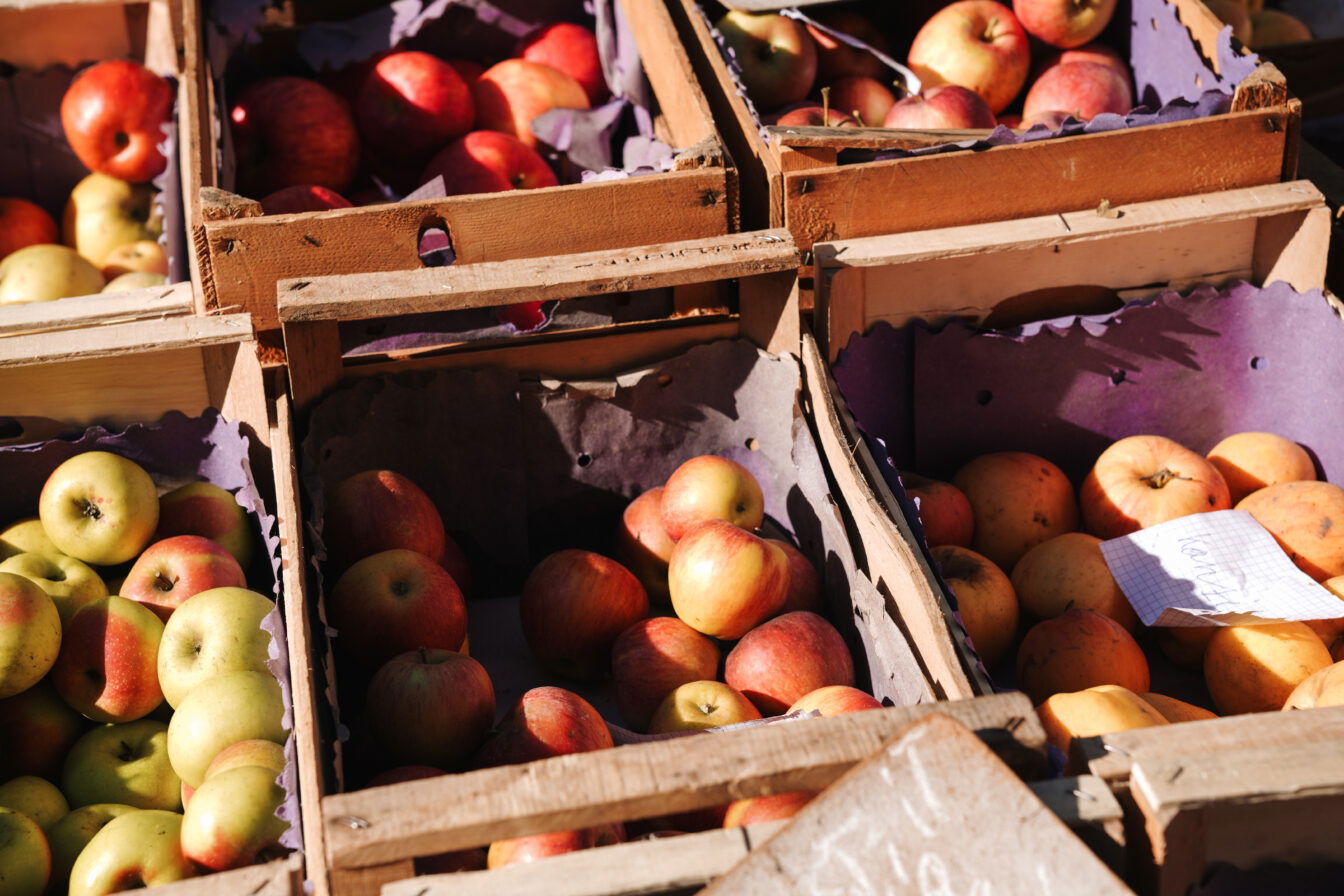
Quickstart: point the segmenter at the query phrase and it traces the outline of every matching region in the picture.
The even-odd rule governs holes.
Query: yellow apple
[[[91,263],[68,247],[54,244],[36,244],[16,251],[0,261],[0,305],[50,301],[62,298],[94,294],[100,291],[104,284],[103,277]]]
[[[131,271],[117,276],[108,282],[100,292],[105,293],[124,292],[167,285],[168,281],[167,276],[153,272]]]
[[[65,209],[63,221],[64,241],[95,266],[102,268],[112,251],[120,246],[144,240],[154,241],[162,232],[161,214],[156,207],[156,191],[150,184],[132,184],[101,173],[92,173],[79,182],[72,191]]]
[[[649,724],[649,733],[653,734],[677,731],[700,730],[760,718],[759,710],[745,696],[722,682],[706,680],[681,685],[669,694],[655,712]]]
[[[169,274],[169,263],[165,249],[155,240],[138,240],[114,248],[108,253],[101,269],[103,276],[109,280],[127,273],[136,272],[161,274],[165,277]]]

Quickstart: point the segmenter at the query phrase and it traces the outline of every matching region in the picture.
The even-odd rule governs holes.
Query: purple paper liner
[[[801,377],[796,359],[766,355],[747,342],[725,341],[703,345],[651,368],[591,382],[565,383],[499,369],[455,370],[360,379],[331,393],[310,412],[299,451],[316,599],[323,593],[321,524],[326,490],[345,477],[372,467],[393,469],[420,485],[440,508],[446,527],[472,560],[472,586],[468,606],[473,652],[495,679],[500,714],[527,688],[550,680],[587,696],[616,725],[609,690],[543,677],[524,645],[512,600],[531,566],[553,550],[579,546],[607,553],[618,517],[632,496],[661,483],[684,459],[701,454],[724,454],[744,464],[762,484],[768,518],[778,531],[788,533],[823,573],[831,617],[854,651],[860,679],[866,674],[877,696],[902,705],[923,700],[926,689],[915,659],[899,635],[895,655],[879,649],[869,638],[867,625],[889,625],[881,595],[855,567],[855,557],[833,499],[813,436],[796,403]],[[332,711],[347,717],[363,696],[343,690]],[[333,746],[349,758],[354,747]],[[330,632],[339,654],[340,632]],[[347,736],[339,718],[333,730]]]
[[[1007,331],[985,331],[958,321],[936,329],[919,321],[899,330],[880,322],[869,333],[852,337],[834,364],[835,381],[927,555],[917,511],[902,486],[896,469],[911,469],[946,480],[965,462],[990,451],[1017,450],[1040,454],[1059,465],[1077,487],[1101,451],[1120,437],[1142,433],[1165,435],[1203,454],[1227,434],[1250,430],[1277,432],[1307,447],[1324,479],[1339,481],[1344,468],[1344,403],[1328,385],[1344,375],[1344,328],[1337,312],[1319,290],[1300,294],[1281,281],[1262,288],[1241,281],[1222,289],[1201,286],[1184,295],[1166,290],[1108,315],[1065,317]],[[943,584],[951,608],[956,601]]]
[[[189,482],[203,480],[230,491],[248,514],[255,534],[260,534],[264,550],[256,553],[247,574],[249,586],[262,593],[269,589],[278,606],[261,624],[270,635],[268,668],[280,684],[286,709],[283,724],[293,732],[292,693],[284,623],[280,607],[280,542],[275,515],[266,509],[273,501],[268,457],[237,424],[224,420],[212,409],[195,418],[171,411],[154,424],[136,424],[115,430],[97,426],[71,431],[70,436],[36,444],[0,446],[0,466],[8,487],[0,492],[0,519],[13,520],[36,515],[40,492],[50,473],[67,459],[90,450],[110,451],[136,462],[150,474],[161,494]],[[303,850],[298,794],[295,739],[292,734],[285,743],[286,767],[280,779],[287,797],[276,814],[291,825],[280,841],[287,848]],[[254,473],[254,463],[261,462],[261,480]]]

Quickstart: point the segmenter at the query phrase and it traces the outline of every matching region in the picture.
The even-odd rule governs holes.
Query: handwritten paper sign
[[[1298,569],[1268,531],[1245,511],[1228,510],[1189,515],[1102,543],[1101,550],[1113,576],[1145,625],[1180,627],[1245,624],[1290,620],[1301,621],[1344,617],[1344,602]]]

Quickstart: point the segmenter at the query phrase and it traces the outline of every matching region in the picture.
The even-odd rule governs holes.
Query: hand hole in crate
[[[433,216],[428,218],[422,223],[417,236],[417,251],[423,265],[429,267],[448,266],[455,262],[456,257],[447,223],[441,217]]]

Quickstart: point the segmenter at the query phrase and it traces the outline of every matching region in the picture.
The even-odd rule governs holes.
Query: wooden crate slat
[[[40,302],[6,306],[0,317],[0,335],[8,336],[136,320],[147,318],[190,314],[194,309],[193,289],[188,282],[119,293],[61,299],[54,302]]]

